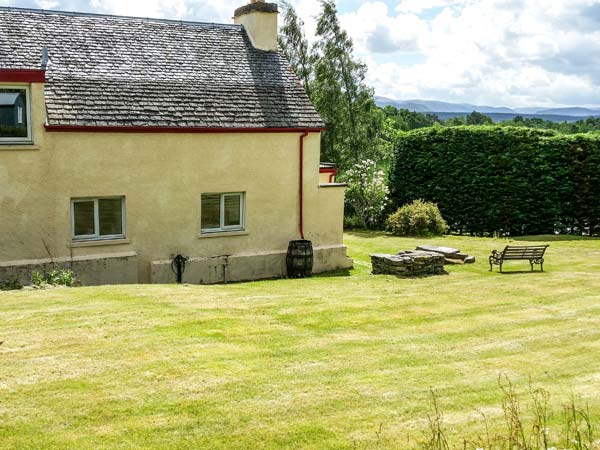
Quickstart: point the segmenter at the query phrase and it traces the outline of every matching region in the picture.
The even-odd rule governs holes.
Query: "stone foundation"
[[[285,278],[287,274],[286,263],[286,251],[271,251],[227,256],[205,257],[192,257],[187,261],[185,271],[183,275],[183,282],[191,284],[213,284],[280,278]],[[314,260],[313,273],[315,274],[342,269],[349,269],[353,267],[353,260],[346,256],[346,246],[314,247]],[[176,277],[171,268],[171,259],[151,262],[151,283],[160,284],[176,283]]]
[[[444,256],[436,253],[423,251],[403,251],[396,255],[382,254],[375,254],[371,255],[372,269],[372,274],[384,274],[409,277],[416,276],[445,274],[444,265],[445,261]]]
[[[14,261],[0,263],[0,280],[16,278],[22,286],[31,285],[32,272],[44,273],[59,268],[69,269],[73,271],[77,280],[83,285],[128,284],[138,283],[137,256],[135,252],[125,252],[127,253],[104,254],[66,258]]]
[[[20,284],[26,286],[31,284],[32,272],[47,272],[59,268],[71,269],[82,285],[87,286],[115,284],[138,284],[138,264],[136,252],[119,253],[37,260],[13,261],[0,263],[0,280],[4,280],[16,278]],[[214,284],[286,277],[286,251],[274,251],[226,256],[189,258],[183,277],[183,282],[191,284]],[[318,247],[314,248],[314,261],[313,274],[342,269],[353,268],[353,260],[346,256],[346,246]],[[168,284],[176,282],[176,277],[171,268],[171,260],[151,262],[151,283]]]

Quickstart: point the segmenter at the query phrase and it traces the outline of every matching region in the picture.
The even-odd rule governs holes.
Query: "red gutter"
[[[26,82],[30,83],[34,82],[45,83],[45,70],[15,69],[0,69],[0,82]]]
[[[324,128],[301,129],[297,128],[267,128],[235,127],[159,127],[137,126],[92,126],[70,125],[46,125],[45,127],[47,132],[95,132],[126,133],[286,133],[307,132],[311,131],[316,132],[324,131]]]
[[[309,130],[305,130],[300,136],[299,149],[299,230],[301,239],[304,239],[303,226],[303,171],[304,149],[304,141],[305,137],[309,135]]]

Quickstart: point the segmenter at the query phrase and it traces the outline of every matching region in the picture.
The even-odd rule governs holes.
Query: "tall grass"
[[[528,414],[510,379],[504,374],[498,377],[498,386],[502,393],[502,408],[505,422],[504,431],[499,433],[491,433],[487,417],[482,412],[481,429],[474,437],[463,437],[458,444],[449,444],[443,414],[436,395],[432,390],[431,411],[427,414],[428,428],[426,434],[417,447],[422,450],[600,450],[600,440],[595,437],[595,426],[598,422],[591,415],[588,407],[579,405],[573,395],[568,403],[562,406],[556,416],[550,405],[550,393],[542,388],[535,388],[529,382],[529,401],[526,406],[530,408],[530,413]],[[551,433],[550,422],[558,424],[557,431]]]

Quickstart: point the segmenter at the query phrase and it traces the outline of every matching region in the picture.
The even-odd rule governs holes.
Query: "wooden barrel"
[[[289,278],[300,278],[309,277],[312,275],[313,261],[314,263],[312,242],[308,240],[295,240],[289,242],[289,244],[286,259],[287,270]]]

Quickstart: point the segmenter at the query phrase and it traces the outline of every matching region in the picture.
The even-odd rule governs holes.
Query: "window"
[[[73,240],[79,240],[112,239],[125,237],[124,229],[125,219],[125,201],[124,197],[113,197],[109,198],[76,199],[72,201],[72,224]]]
[[[244,193],[225,193],[223,194],[202,194],[201,209],[201,229],[202,233],[206,233],[224,231],[240,231],[244,229]]]
[[[0,86],[0,143],[31,142],[31,128],[29,108],[29,89],[25,87],[14,87]]]

